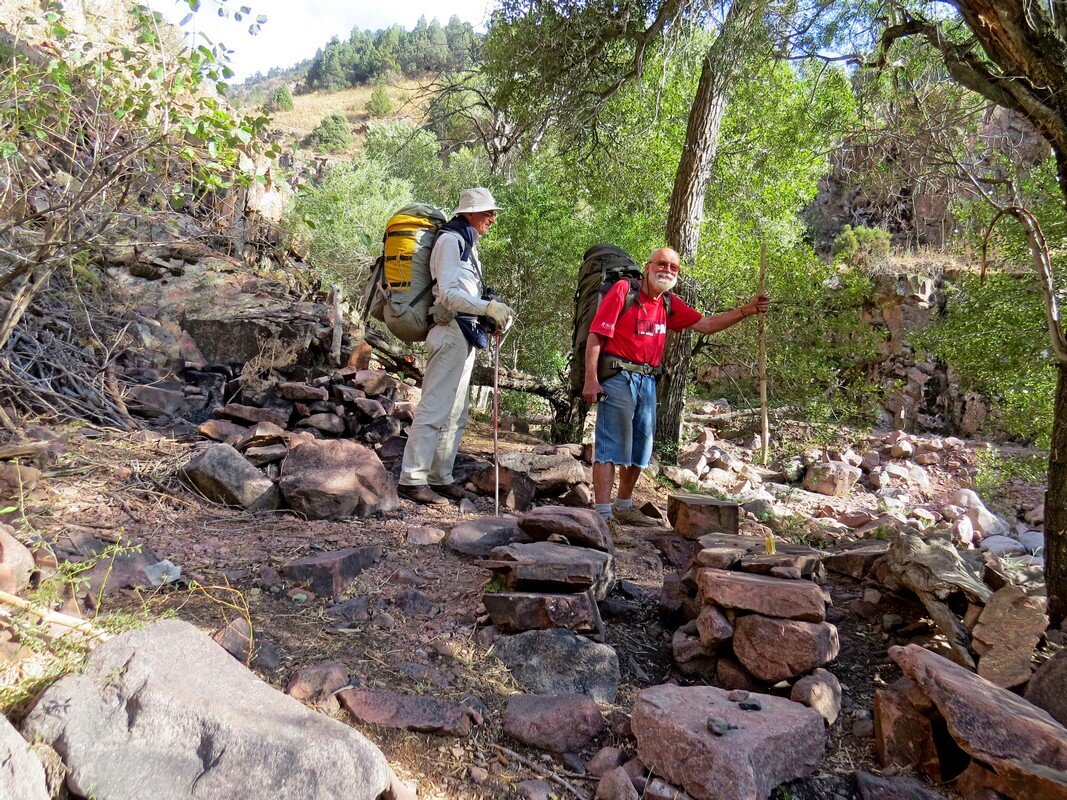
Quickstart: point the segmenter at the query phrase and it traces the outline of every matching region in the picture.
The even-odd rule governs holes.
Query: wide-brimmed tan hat
[[[454,213],[472,213],[488,211],[499,211],[503,210],[496,204],[490,191],[482,186],[462,190],[460,194],[459,203]]]

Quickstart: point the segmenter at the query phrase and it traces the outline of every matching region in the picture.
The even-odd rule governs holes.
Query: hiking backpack
[[[448,220],[447,213],[438,207],[423,203],[416,203],[400,209],[388,220],[383,240],[383,254],[375,261],[365,296],[366,304],[365,314],[385,323],[389,330],[400,340],[409,343],[424,341],[431,325],[429,310],[434,301],[431,289],[435,282],[431,277],[429,265],[432,248],[440,229]]]
[[[578,284],[574,297],[574,311],[571,354],[570,359],[570,388],[574,396],[579,396],[584,385],[585,373],[585,355],[590,326],[603,297],[619,280],[628,280],[630,285],[623,309],[623,313],[637,303],[642,272],[625,250],[611,244],[601,243],[589,248],[584,255],[578,278]],[[671,314],[669,293],[665,298],[667,316]]]

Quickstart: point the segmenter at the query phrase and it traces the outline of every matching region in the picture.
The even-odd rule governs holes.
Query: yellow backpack
[[[431,250],[441,227],[448,221],[447,213],[438,207],[423,203],[416,203],[400,209],[388,220],[383,240],[383,253],[375,262],[366,294],[366,314],[385,323],[389,330],[402,341],[409,343],[425,340],[430,326],[429,309],[433,302],[432,289],[434,282],[430,274],[429,263]]]

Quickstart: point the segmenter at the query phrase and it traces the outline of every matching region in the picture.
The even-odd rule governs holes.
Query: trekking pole
[[[494,341],[493,364],[493,446],[494,468],[494,515],[499,517],[499,494],[500,488],[498,427],[499,405],[499,368],[502,333],[498,331],[493,333]]]
[[[767,395],[765,315],[761,312],[758,316],[758,371],[761,414],[761,431],[762,463],[765,467],[768,463],[769,449],[769,428]],[[760,251],[759,293],[763,294],[765,290],[766,264],[766,247],[765,242],[761,240]],[[766,554],[776,554],[776,543],[773,531],[768,531],[764,544]]]

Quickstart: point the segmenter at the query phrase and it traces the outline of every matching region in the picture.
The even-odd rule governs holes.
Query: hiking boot
[[[636,546],[637,542],[631,535],[624,530],[619,522],[613,518],[608,517],[606,520],[614,545],[619,548],[630,548]]]
[[[431,505],[439,505],[448,504],[448,499],[435,492],[427,485],[399,485],[397,489],[400,496],[420,504]]]
[[[661,523],[647,516],[637,509],[632,507],[628,509],[623,510],[613,507],[612,512],[613,519],[624,525],[643,527],[659,527]]]
[[[442,496],[450,499],[459,501],[468,497],[467,492],[461,487],[459,483],[453,483],[444,485],[431,485],[431,490]]]

